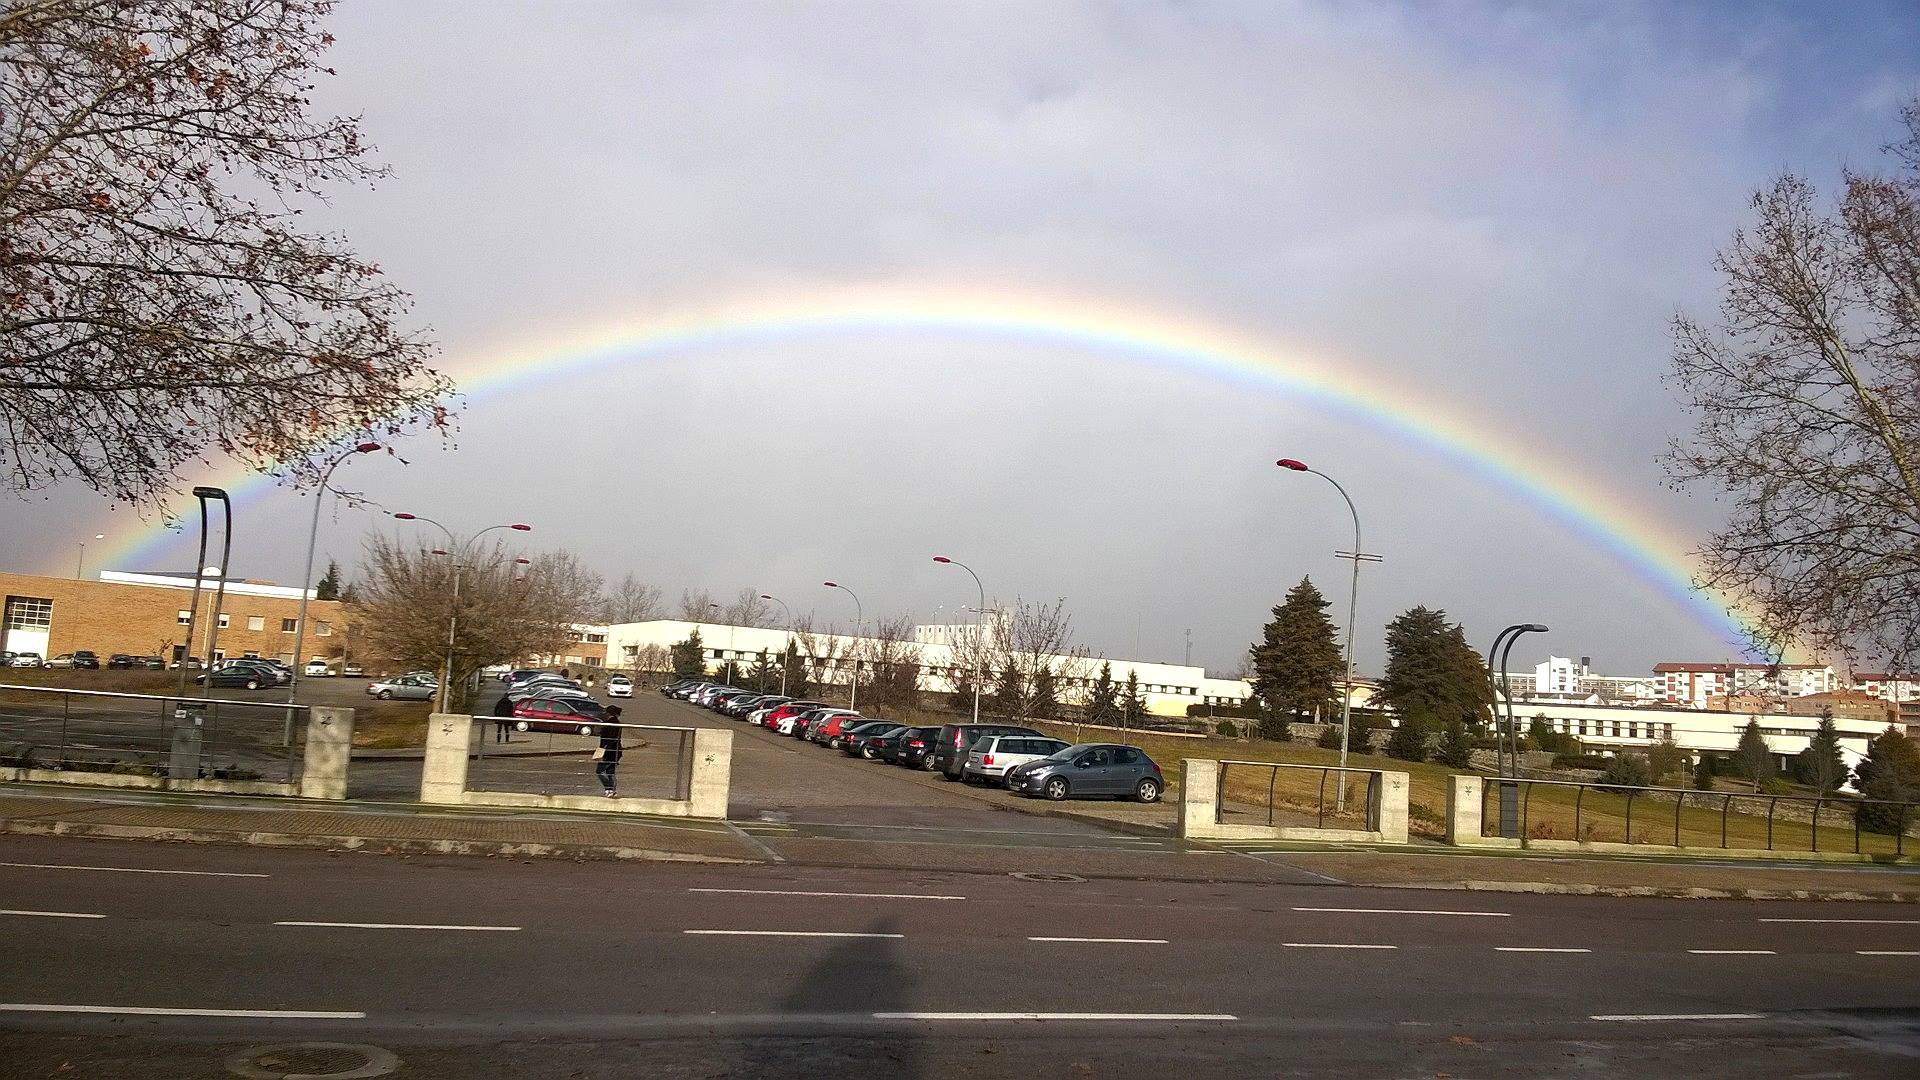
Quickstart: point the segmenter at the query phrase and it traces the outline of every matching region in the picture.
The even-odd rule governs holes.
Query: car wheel
[[[382,690],[377,695],[378,698],[382,700],[390,700],[393,698],[393,694],[391,690]]]
[[[935,771],[938,767],[937,762],[932,755],[926,755],[921,759],[920,764],[921,768],[928,772]]]
[[[1069,786],[1067,781],[1060,777],[1054,777],[1047,781],[1043,790],[1046,797],[1052,801],[1060,801],[1065,799],[1069,793]]]
[[[874,760],[875,754],[871,747],[864,747],[861,751],[861,756],[867,760]]]
[[[245,689],[250,690],[257,690],[259,686],[258,680],[250,679],[245,682]]]
[[[1143,778],[1138,784],[1134,793],[1136,800],[1142,803],[1152,803],[1158,801],[1161,791],[1159,782],[1151,778]]]
[[[1009,774],[1002,776],[1001,786],[1009,791],[1015,788],[1013,777]]]
[[[956,775],[948,773],[942,770],[941,775],[943,780],[950,782],[963,779],[963,775]]]

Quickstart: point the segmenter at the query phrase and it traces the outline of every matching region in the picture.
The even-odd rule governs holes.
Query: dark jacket
[[[599,747],[603,752],[601,760],[608,762],[618,762],[623,752],[622,728],[612,725],[602,725],[599,730]]]

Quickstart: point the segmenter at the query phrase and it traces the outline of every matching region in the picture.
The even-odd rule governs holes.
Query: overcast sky
[[[1675,309],[1713,310],[1712,255],[1742,218],[1745,194],[1785,167],[1830,183],[1842,164],[1875,167],[1901,99],[1920,88],[1920,19],[1913,4],[1543,5],[1246,3],[415,3],[344,2],[319,106],[359,114],[394,175],[376,189],[342,192],[323,216],[414,294],[452,372],[500,347],[752,294],[957,283],[1017,294],[1090,296],[1340,356],[1585,471],[1615,498],[1699,535],[1716,509],[1663,487],[1656,454],[1686,423],[1661,383]],[[995,597],[1066,598],[1082,644],[1109,655],[1179,661],[1190,628],[1194,661],[1230,669],[1286,587],[1310,573],[1344,614],[1348,519],[1330,487],[1272,468],[1279,455],[1310,459],[1349,487],[1386,562],[1364,571],[1360,663],[1377,670],[1383,622],[1413,603],[1446,608],[1481,646],[1508,621],[1551,623],[1539,646],[1630,674],[1660,659],[1723,659],[1730,644],[1594,544],[1501,487],[1378,426],[1252,385],[1084,349],[891,332],[710,348],[538,383],[471,403],[453,449],[410,446],[410,463],[355,461],[351,482],[382,502],[469,529],[516,518],[536,523],[532,544],[570,548],[611,577],[631,569],[666,589],[762,587],[823,621],[851,621],[850,604],[819,583],[830,576],[858,588],[869,612],[945,618],[973,598],[970,579],[928,560],[936,551],[969,561]],[[64,489],[0,518],[10,568],[70,569],[77,538],[141,527],[91,495]],[[299,576],[307,504],[284,491],[243,506],[234,571],[287,581]],[[350,511],[326,522],[322,550],[350,563],[378,517]],[[192,563],[185,541],[159,559],[163,569]]]

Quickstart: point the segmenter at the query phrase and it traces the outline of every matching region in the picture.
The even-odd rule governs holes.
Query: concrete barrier
[[[1352,770],[1353,774],[1371,774],[1372,779],[1367,829],[1358,829],[1240,824],[1221,822],[1221,762],[1214,759],[1183,759],[1181,797],[1178,809],[1179,834],[1186,839],[1215,840],[1261,840],[1407,844],[1408,840],[1409,777],[1407,773],[1375,770]],[[1247,763],[1266,766],[1273,763]]]
[[[467,786],[473,723],[493,723],[495,718],[435,713],[429,719],[422,771],[420,802],[433,804],[505,807],[528,807],[713,819],[725,818],[730,788],[732,732],[722,729],[680,729],[692,734],[691,747],[679,763],[681,799],[639,798],[470,790]]]
[[[299,792],[302,797],[320,799],[343,800],[347,797],[347,781],[351,758],[351,743],[354,724],[354,709],[315,707],[310,709]]]

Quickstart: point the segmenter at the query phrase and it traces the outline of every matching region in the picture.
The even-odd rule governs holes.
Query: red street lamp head
[[[449,554],[449,552],[443,549],[434,548],[430,552],[432,555],[445,556]]]
[[[368,441],[357,444],[354,448],[354,452],[363,454],[372,452],[382,449],[381,444],[371,441]]]
[[[514,559],[515,564],[520,565],[531,565],[531,560],[523,557]]]
[[[391,515],[398,520],[417,520],[416,515],[406,512],[396,512]]]
[[[776,598],[768,594],[762,593],[764,594],[760,594],[760,598],[766,600],[773,600]]]
[[[953,562],[950,558],[943,556],[934,556],[932,561],[942,564],[950,564]]]
[[[1308,466],[1304,463],[1298,460],[1289,458],[1284,458],[1277,461],[1276,465],[1285,469],[1302,472],[1310,471]]]
[[[508,527],[513,530],[525,532],[532,531],[532,525],[521,523],[514,523]]]
[[[837,582],[831,581],[827,581],[823,583],[823,586],[831,588],[836,588],[840,587]]]

